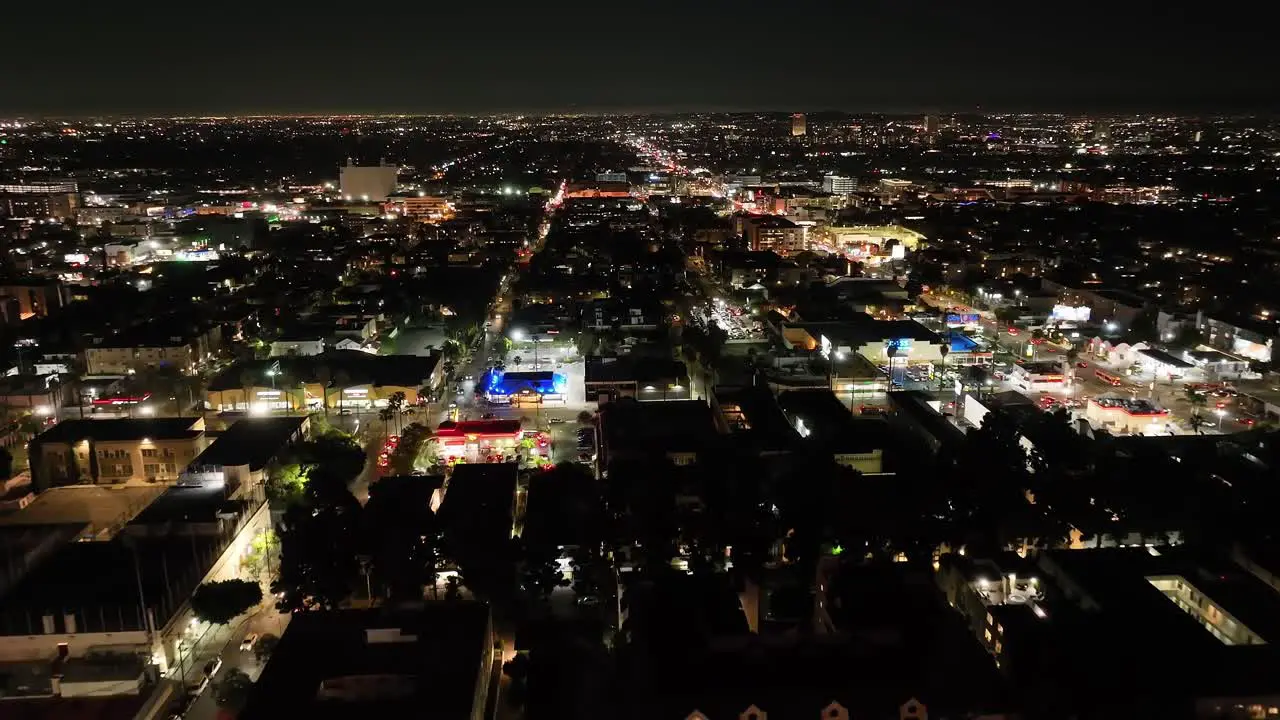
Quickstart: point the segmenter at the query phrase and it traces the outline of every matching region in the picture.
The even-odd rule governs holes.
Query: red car
[[[1010,327],[1007,329],[1007,333],[1012,336],[1015,336],[1019,334],[1018,328],[1014,327]]]
[[[1088,363],[1086,362],[1077,362],[1076,365],[1077,368],[1088,368]]]

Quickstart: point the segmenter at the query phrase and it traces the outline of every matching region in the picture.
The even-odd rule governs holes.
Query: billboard
[[[977,325],[979,321],[979,315],[976,313],[948,313],[945,318],[945,323],[949,326],[970,326]]]
[[[1053,307],[1050,316],[1051,319],[1062,321],[1085,323],[1089,321],[1091,313],[1091,308],[1084,306],[1074,306],[1062,304],[1058,304]]]

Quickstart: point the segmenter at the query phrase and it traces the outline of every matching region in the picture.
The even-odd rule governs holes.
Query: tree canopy
[[[260,603],[263,597],[261,586],[256,582],[238,579],[211,582],[200,585],[193,594],[190,601],[192,610],[197,617],[212,624],[224,625]]]

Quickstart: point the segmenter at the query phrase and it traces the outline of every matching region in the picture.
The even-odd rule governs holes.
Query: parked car
[[[251,650],[258,639],[258,634],[254,633],[248,633],[243,639],[238,648],[242,651],[246,651]]]

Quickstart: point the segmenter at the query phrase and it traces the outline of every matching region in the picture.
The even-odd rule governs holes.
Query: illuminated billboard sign
[[[1050,315],[1051,319],[1072,322],[1088,322],[1091,314],[1091,308],[1084,306],[1074,306],[1062,304],[1058,304],[1053,307]]]
[[[975,313],[951,313],[946,315],[945,321],[948,326],[966,326],[977,325],[979,321],[979,315]]]

